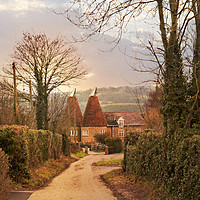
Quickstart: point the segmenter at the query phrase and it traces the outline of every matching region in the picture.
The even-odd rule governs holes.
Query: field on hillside
[[[147,97],[149,89],[151,88],[143,87],[130,87],[127,86],[123,87],[116,87],[102,88],[98,88],[98,93],[97,95],[101,105],[103,112],[118,112],[137,111],[139,110],[137,100],[139,99],[141,105],[143,104]],[[78,102],[83,113],[88,100],[88,98],[92,91],[92,89],[88,89],[90,90],[82,91],[78,91],[77,96]]]

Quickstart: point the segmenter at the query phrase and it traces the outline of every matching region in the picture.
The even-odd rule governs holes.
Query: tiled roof
[[[144,120],[139,112],[135,111],[136,112],[104,112],[104,115],[106,119],[108,125],[118,125],[117,121],[121,116],[124,120],[124,124],[125,126],[129,126],[144,125]]]
[[[83,118],[82,113],[79,106],[77,99],[75,96],[70,96],[69,98],[68,96],[67,103],[67,119],[69,120],[70,124],[70,126],[81,126]]]
[[[97,127],[106,126],[107,124],[103,113],[98,99],[97,96],[90,96],[88,100],[84,115],[83,120],[83,127]]]

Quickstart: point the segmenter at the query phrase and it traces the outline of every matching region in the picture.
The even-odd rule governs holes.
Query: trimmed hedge
[[[122,140],[119,138],[111,138],[109,137],[105,139],[106,146],[108,146],[109,150],[108,148],[109,154],[115,153],[119,153],[123,151],[123,149]]]
[[[0,199],[5,200],[9,200],[10,198],[10,188],[11,190],[10,182],[9,173],[8,175],[9,171],[9,165],[8,156],[4,153],[2,149],[0,147]]]
[[[127,137],[125,141],[124,160],[123,167],[126,172],[131,173],[133,172],[136,176],[144,176],[151,179],[156,180],[159,184],[164,186],[168,191],[168,192],[176,197],[176,199],[188,199],[195,200],[200,199],[200,130],[197,135],[192,135],[192,133],[198,133],[191,130],[189,134],[184,132],[178,133],[174,136],[169,137],[151,133],[135,134],[131,134]]]
[[[54,134],[49,131],[39,130],[32,130],[25,126],[18,126],[15,125],[11,126],[0,126],[0,146],[5,152],[9,156],[10,168],[10,172],[12,180],[23,183],[25,180],[30,178],[29,168],[35,167],[41,163],[51,158],[55,159],[60,158],[62,151],[62,135]]]
[[[3,150],[9,157],[10,169],[11,178],[15,181],[18,182],[23,181],[24,177],[26,179],[30,177],[29,169],[28,168],[28,157],[27,144],[26,137],[25,133],[27,132],[27,128],[26,127],[22,127],[12,126],[11,127],[7,126],[4,126],[0,128],[0,146]]]

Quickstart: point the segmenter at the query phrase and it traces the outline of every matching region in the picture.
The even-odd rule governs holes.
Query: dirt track
[[[103,182],[101,182],[99,175],[106,173],[111,170],[116,168],[112,167],[100,167],[92,166],[93,163],[103,160],[123,158],[122,154],[105,155],[99,154],[92,154],[87,156],[72,164],[69,169],[65,170],[62,174],[55,178],[50,185],[45,188],[41,190],[36,191],[32,194],[28,200],[95,200],[116,200],[117,198],[113,196],[111,191],[105,186]]]

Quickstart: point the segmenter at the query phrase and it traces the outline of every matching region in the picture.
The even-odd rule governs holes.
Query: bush
[[[9,165],[8,156],[3,152],[1,148],[0,149],[0,199],[5,200],[9,200],[10,198],[10,188],[11,190],[10,184],[10,180],[8,172],[9,172]]]
[[[35,167],[41,163],[49,159],[59,159],[62,152],[62,136],[58,134],[54,134],[49,131],[39,130],[32,130],[27,127],[23,126],[2,126],[0,129],[0,146],[5,152],[9,156],[10,168],[10,172],[12,180],[22,183],[27,179],[29,179],[30,175],[29,170],[30,168]]]
[[[27,132],[27,127],[23,127],[11,126],[12,127],[5,126],[4,128],[0,129],[0,146],[3,150],[9,157],[10,168],[10,172],[12,180],[19,182],[24,181],[24,179],[29,179],[30,175],[28,167],[28,156],[27,145],[25,135],[26,130]]]
[[[200,135],[192,135],[191,130],[190,133],[178,133],[174,136],[170,136],[170,137],[153,134],[146,134],[144,133],[139,136],[133,134],[128,136],[125,141],[124,162],[123,169],[129,173],[133,173],[137,176],[144,176],[151,179],[156,180],[159,184],[164,186],[169,193],[177,197],[177,199],[189,199],[193,200],[200,199],[200,173],[199,175],[200,167]]]
[[[105,144],[104,145],[106,144],[105,139],[108,138],[109,135],[105,133],[103,134],[96,134],[94,137],[96,141],[97,142],[101,144]]]
[[[112,153],[118,153],[122,152],[123,148],[121,139],[119,138],[111,138],[109,137],[105,139],[105,142],[109,149],[109,154]]]

